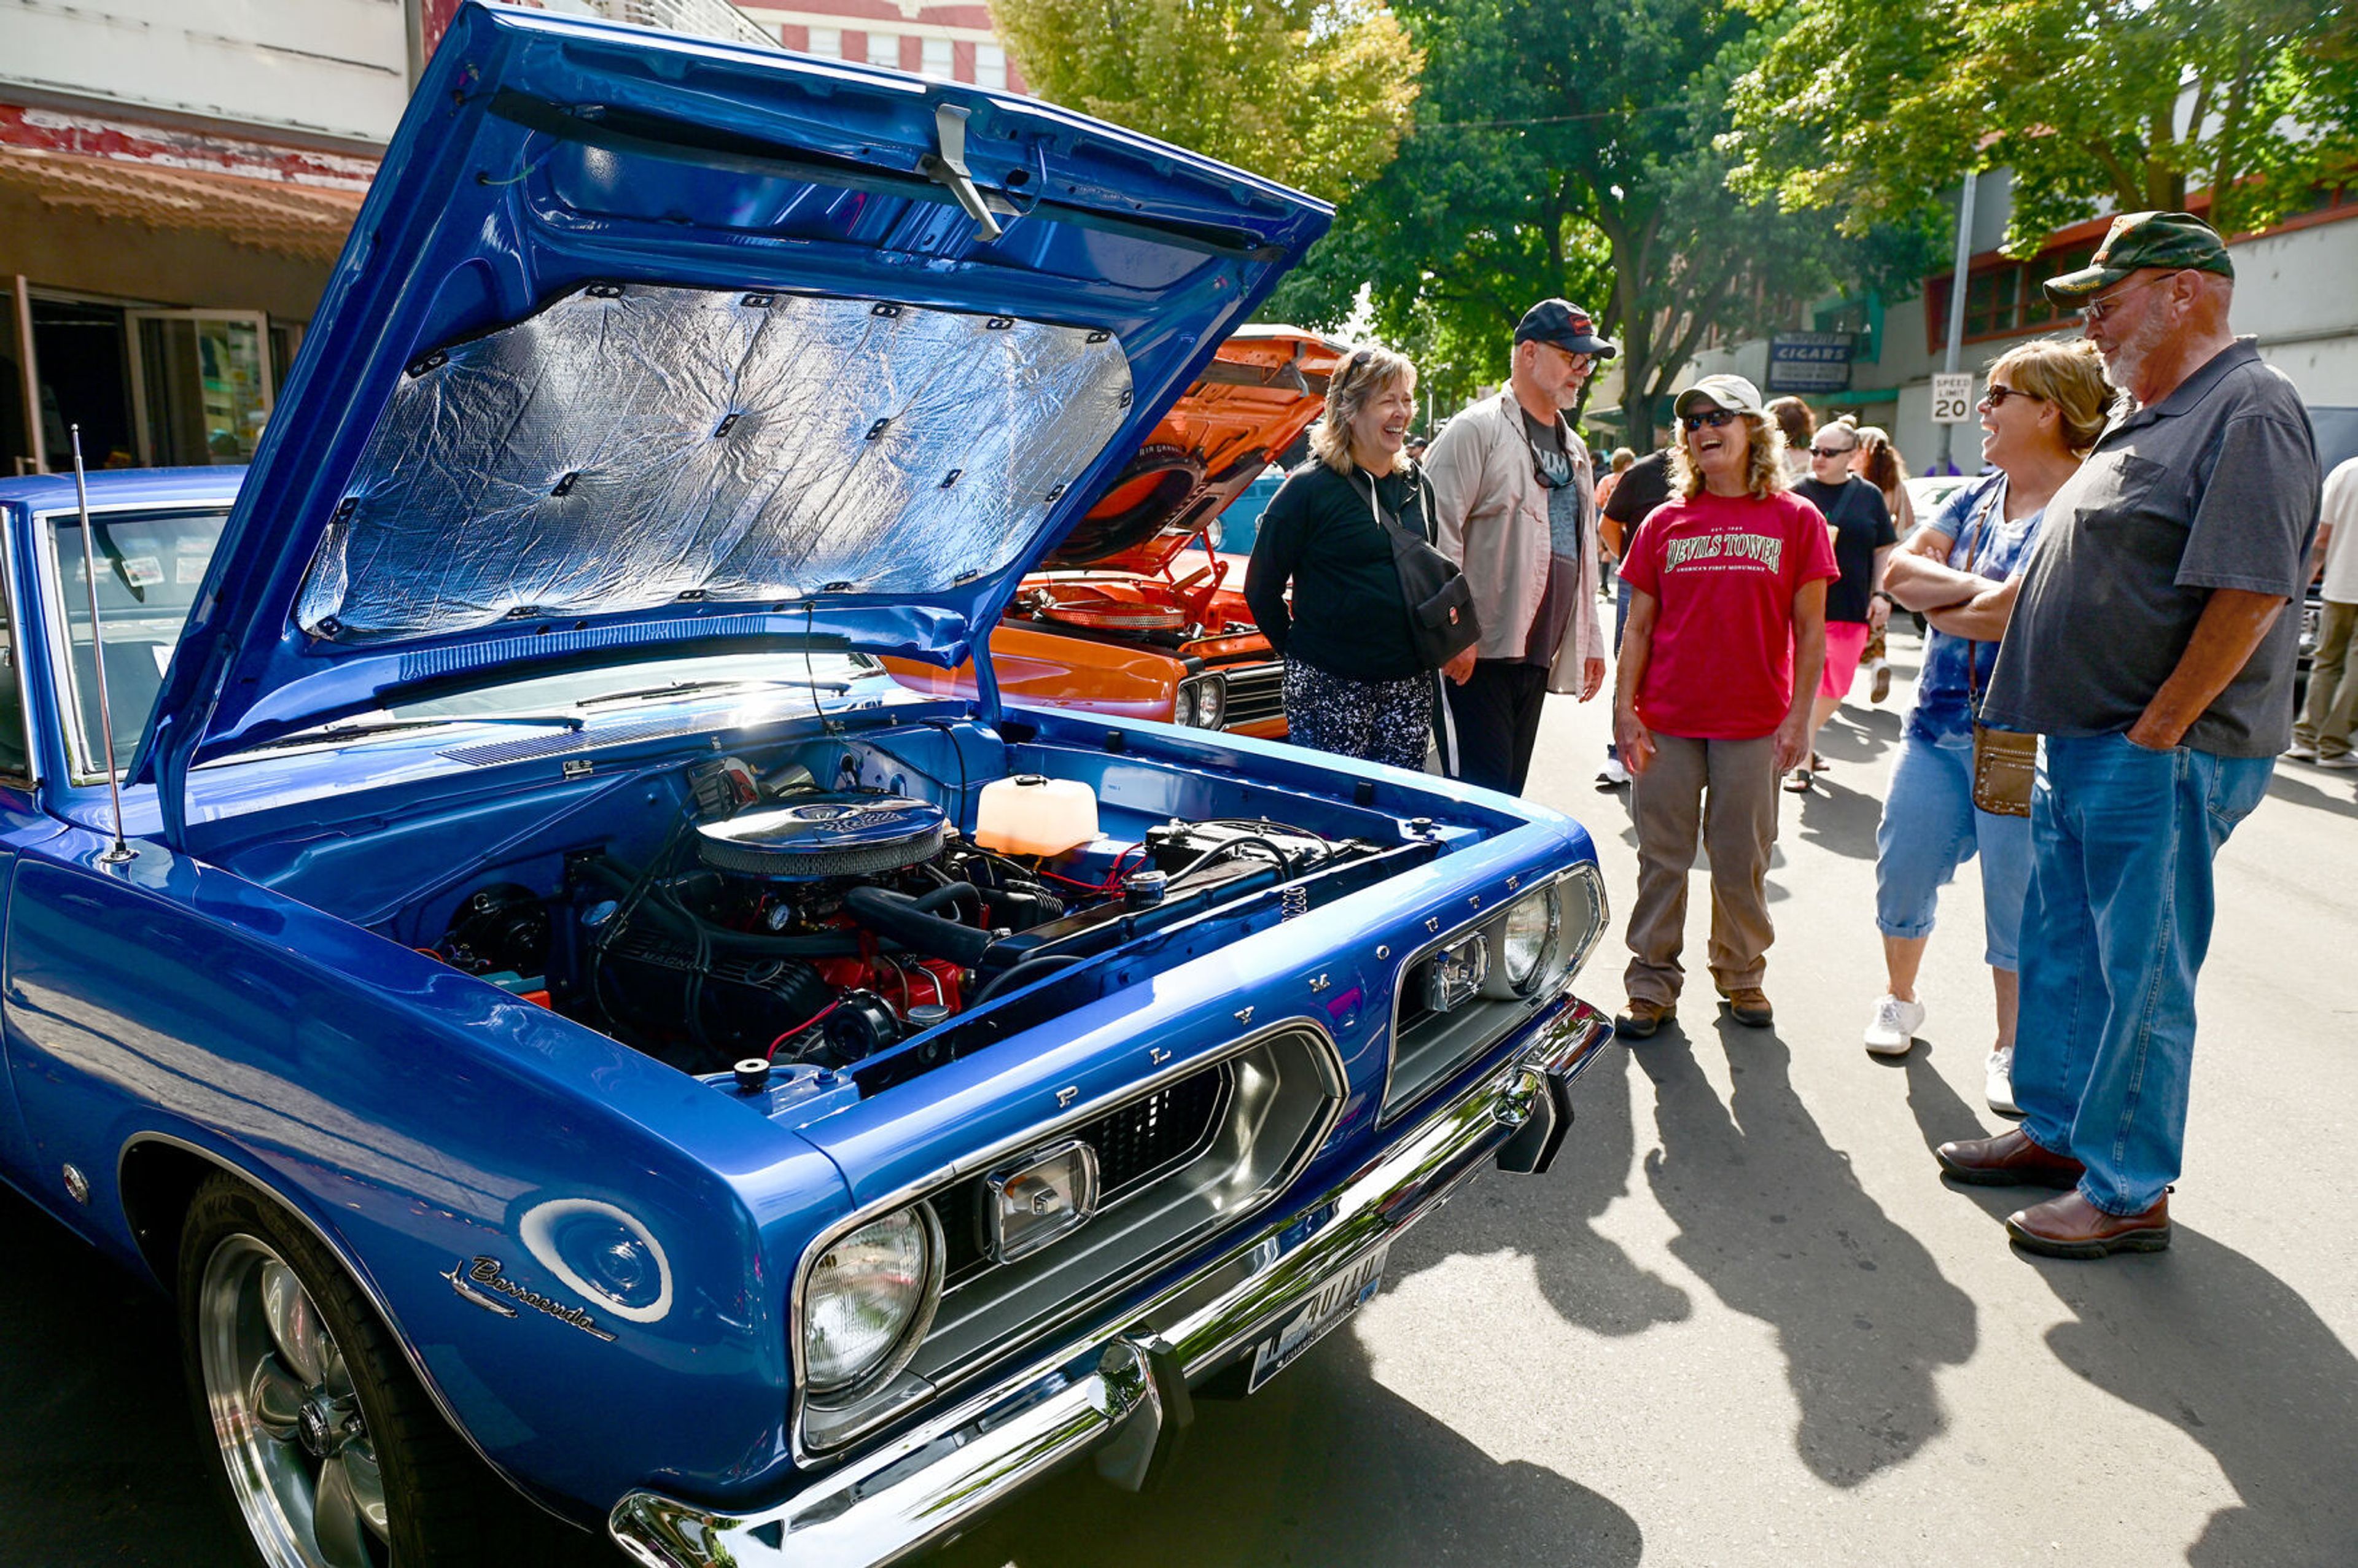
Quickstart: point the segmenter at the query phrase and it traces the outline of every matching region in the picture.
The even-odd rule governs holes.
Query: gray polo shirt
[[[2126,731],[2175,668],[2212,589],[2237,589],[2298,600],[2319,514],[2320,481],[2311,425],[2292,383],[2261,361],[2249,337],[2217,353],[2160,403],[2114,417],[2090,458],[2050,501],[1982,708],[1985,724],[2067,738]],[[2184,734],[2183,745],[2226,757],[2273,757],[2289,745],[2299,616],[2282,613],[2244,669]]]

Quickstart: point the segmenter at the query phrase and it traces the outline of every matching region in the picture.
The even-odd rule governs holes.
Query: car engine
[[[1266,821],[1165,822],[1130,844],[1098,844],[1050,862],[990,849],[957,832],[936,805],[878,790],[823,788],[799,765],[764,778],[739,758],[700,763],[688,773],[687,808],[654,855],[634,865],[600,848],[568,854],[564,889],[553,899],[510,882],[483,888],[462,900],[435,953],[449,963],[583,1021],[639,1050],[695,1074],[722,1071],[749,1059],[848,1068],[977,1008],[1222,900],[1289,881],[1374,848]]]

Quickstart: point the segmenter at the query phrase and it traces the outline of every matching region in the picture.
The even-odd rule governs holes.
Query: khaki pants
[[[2351,751],[2353,724],[2358,722],[2358,639],[2353,639],[2353,629],[2358,627],[2358,604],[2328,600],[2322,604],[2318,642],[2303,708],[2294,728],[2295,741],[2314,748],[2321,758],[2334,757]]]
[[[1764,881],[1778,825],[1773,735],[1745,741],[1696,740],[1655,733],[1657,753],[1647,772],[1633,781],[1633,812],[1639,842],[1639,886],[1627,935],[1633,957],[1625,974],[1628,997],[1669,1006],[1679,997],[1690,869],[1700,839],[1709,855],[1713,893],[1708,964],[1721,992],[1760,985],[1773,933]]]

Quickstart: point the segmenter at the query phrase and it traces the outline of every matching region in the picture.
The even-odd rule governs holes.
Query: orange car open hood
[[[1085,568],[1155,575],[1214,520],[1319,416],[1329,374],[1340,363],[1346,350],[1313,333],[1286,326],[1247,326],[1223,343],[1203,376],[1194,383],[1098,502],[1042,565],[1050,569]]]

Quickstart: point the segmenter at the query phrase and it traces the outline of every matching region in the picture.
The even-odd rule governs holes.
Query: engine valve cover
[[[948,827],[943,812],[928,803],[899,796],[841,793],[801,796],[787,804],[741,813],[723,821],[703,823],[698,827],[699,857],[707,865],[734,873],[769,879],[796,880],[867,875],[902,869],[932,859],[941,849]]]

